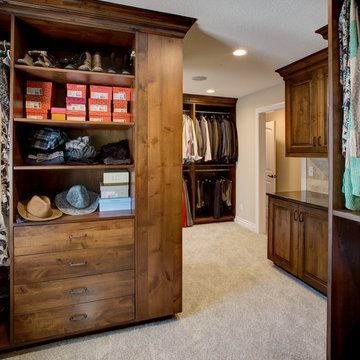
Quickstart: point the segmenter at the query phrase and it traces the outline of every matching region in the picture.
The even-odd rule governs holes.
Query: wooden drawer
[[[36,225],[17,227],[14,228],[14,256],[37,254],[61,251],[100,248],[116,247],[134,241],[134,219],[125,219],[123,220],[114,220],[102,221],[84,222],[61,224],[54,224],[35,226]]]
[[[104,299],[117,298],[123,296],[134,294],[134,273],[133,269],[114,273],[106,273],[97,275],[80,277],[71,279],[51,281],[24,285],[18,285],[14,287],[14,310],[15,314],[20,314],[34,312],[47,309],[77,304]]]
[[[58,336],[63,336],[78,332],[91,330],[97,328],[103,328],[113,326],[134,319],[134,299],[132,295],[126,297],[97,301],[69,306],[23,315],[18,315],[14,317],[14,335],[15,343],[21,343],[38,339],[43,339]]]
[[[19,256],[14,258],[14,281],[15,285],[21,285],[36,282],[40,282],[52,280],[63,279],[109,272],[115,272],[134,268],[134,244],[129,244],[120,248],[96,249],[79,250],[36,255]]]

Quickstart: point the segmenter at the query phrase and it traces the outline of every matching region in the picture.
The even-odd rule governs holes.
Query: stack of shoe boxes
[[[100,182],[100,191],[99,208],[100,212],[108,211],[129,210],[131,209],[131,197],[129,197],[129,171],[105,171],[103,174],[103,182]]]
[[[111,120],[111,109],[112,91],[112,87],[102,86],[90,85],[90,97],[88,101],[89,103],[89,121],[110,122]]]
[[[31,81],[27,81],[25,100],[26,118],[31,119],[49,119],[49,111],[55,102],[55,89],[52,82]]]
[[[113,112],[112,116],[113,122],[130,122],[131,120],[131,115],[128,111],[129,103],[131,96],[131,89],[129,88],[117,87],[113,87]]]
[[[86,110],[87,112],[86,103],[86,85],[78,84],[67,84],[66,110],[67,114],[67,120],[78,121],[86,121]]]

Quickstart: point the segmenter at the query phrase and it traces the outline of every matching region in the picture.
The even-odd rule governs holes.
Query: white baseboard
[[[234,222],[248,229],[249,230],[257,233],[258,231],[256,224],[244,219],[237,216],[236,216],[234,220]]]

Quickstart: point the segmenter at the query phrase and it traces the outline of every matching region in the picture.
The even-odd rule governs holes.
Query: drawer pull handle
[[[87,234],[85,233],[79,236],[77,236],[69,235],[69,239],[74,239],[83,238],[87,237]]]
[[[304,219],[303,216],[304,216],[302,211],[301,213],[300,211],[299,218],[300,223],[302,223]]]
[[[82,263],[74,263],[70,262],[67,264],[71,267],[83,266],[87,264],[87,261],[83,261]]]
[[[298,212],[296,209],[294,212],[294,221],[297,221],[298,219]]]
[[[79,294],[86,293],[87,289],[86,287],[82,288],[76,289],[70,289],[69,292],[72,296],[73,295]]]
[[[72,321],[78,321],[85,320],[87,318],[87,314],[78,314],[80,315],[75,315],[70,317],[69,320]]]
[[[321,144],[321,136],[319,136],[318,139],[318,144],[321,148],[322,145]]]
[[[313,146],[316,146],[316,136],[314,136],[313,139]]]

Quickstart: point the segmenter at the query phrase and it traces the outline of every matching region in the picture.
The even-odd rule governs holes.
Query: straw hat
[[[46,196],[41,196],[35,195],[29,200],[19,201],[17,205],[17,209],[21,217],[28,220],[35,221],[47,221],[51,220],[56,219],[62,216],[62,212],[59,210],[51,207],[51,203],[50,199]]]

